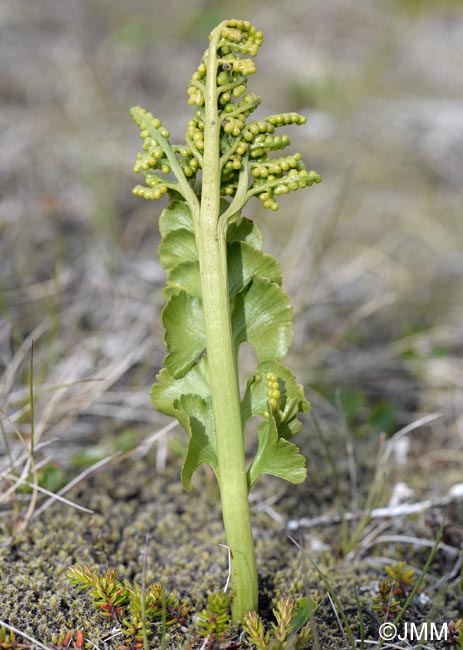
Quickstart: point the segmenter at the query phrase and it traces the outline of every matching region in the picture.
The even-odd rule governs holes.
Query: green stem
[[[168,140],[161,135],[158,129],[154,128],[149,119],[143,114],[140,115],[139,107],[132,109],[132,114],[135,114],[139,120],[149,132],[151,136],[163,150],[174,174],[178,182],[178,187],[174,186],[166,180],[164,184],[181,193],[189,204],[194,218],[197,211],[198,204],[198,200],[184,173]]]
[[[249,162],[247,158],[244,158],[242,162],[242,167],[239,178],[238,184],[234,198],[226,210],[220,216],[220,222],[223,224],[228,224],[233,217],[240,212],[246,201],[247,192],[249,180]]]
[[[222,511],[226,538],[231,557],[232,617],[235,622],[242,620],[248,611],[257,609],[257,575],[249,509],[242,420],[241,415],[240,397],[233,339],[227,278],[226,227],[219,228],[220,198],[220,124],[217,106],[216,67],[217,38],[221,35],[218,28],[210,44],[207,61],[207,83],[205,93],[204,149],[202,173],[202,191],[200,220],[197,235],[203,306],[207,344],[207,352],[216,438]]]
[[[35,411],[34,388],[34,381],[33,377],[34,367],[34,340],[32,339],[31,345],[31,349],[29,375],[29,391],[30,413],[31,428],[30,439],[30,449],[31,459],[34,453],[35,443]]]

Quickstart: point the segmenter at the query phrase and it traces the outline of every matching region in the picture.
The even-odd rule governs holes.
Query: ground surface
[[[293,109],[308,115],[308,124],[292,135],[293,146],[324,178],[322,185],[283,199],[279,214],[264,214],[258,203],[249,207],[264,234],[266,247],[279,259],[295,309],[295,334],[289,362],[306,388],[316,418],[307,417],[300,443],[309,459],[309,480],[295,489],[269,479],[259,481],[252,497],[264,614],[276,594],[309,594],[319,602],[312,648],[350,648],[340,629],[324,583],[310,558],[326,576],[357,636],[355,590],[365,611],[368,640],[377,640],[377,621],[369,617],[386,565],[403,560],[421,574],[445,514],[442,542],[408,615],[408,620],[445,622],[463,617],[461,582],[463,436],[461,375],[462,269],[461,173],[463,144],[462,17],[459,2],[372,1],[195,3],[42,1],[0,2],[1,97],[0,196],[0,387],[3,418],[0,445],[0,619],[50,645],[54,634],[80,628],[98,646],[111,628],[65,580],[65,568],[78,561],[103,570],[114,565],[127,580],[139,579],[148,530],[148,580],[160,579],[202,608],[209,592],[224,586],[227,568],[216,488],[208,473],[200,471],[193,482],[193,498],[182,491],[178,481],[184,437],[175,427],[151,439],[170,423],[152,411],[148,392],[164,356],[161,321],[163,274],[156,258],[158,205],[132,198],[131,187],[138,181],[130,170],[140,141],[127,109],[138,103],[161,116],[179,142],[190,113],[185,101],[186,84],[216,22],[233,15],[251,20],[266,36],[249,88],[264,97],[263,115]],[[30,433],[29,366],[32,338],[34,342],[35,461],[41,485],[54,493],[91,464],[148,442],[94,470],[63,496],[95,512],[87,515],[70,508],[14,486],[21,472],[34,482],[27,452]],[[360,513],[386,507],[363,526]],[[414,515],[400,513],[400,503],[419,504]],[[287,534],[303,545],[302,555]],[[393,647],[416,647],[403,641]]]

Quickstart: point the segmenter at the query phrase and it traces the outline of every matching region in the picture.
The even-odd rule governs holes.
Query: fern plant
[[[162,316],[168,353],[151,394],[154,405],[160,412],[176,417],[188,434],[188,446],[181,474],[184,487],[190,491],[192,474],[201,463],[210,465],[219,483],[225,533],[231,556],[232,618],[236,623],[257,606],[257,576],[248,500],[249,490],[261,474],[271,474],[297,484],[306,478],[305,459],[289,439],[301,429],[297,414],[310,408],[301,386],[296,383],[293,373],[280,362],[290,346],[292,331],[292,312],[288,297],[281,287],[281,270],[274,258],[262,251],[262,238],[256,225],[241,214],[246,202],[255,195],[267,209],[277,210],[280,195],[320,182],[319,174],[306,170],[300,154],[271,156],[289,145],[289,136],[276,133],[281,126],[304,124],[306,118],[296,113],[284,113],[257,120],[249,119],[262,100],[255,94],[247,92],[248,76],[255,72],[254,57],[263,41],[263,34],[245,20],[225,20],[210,33],[209,45],[188,87],[189,103],[196,109],[188,124],[184,144],[174,146],[160,120],[138,106],[130,111],[141,132],[143,151],[137,155],[134,171],[143,173],[145,185],[137,185],[132,192],[138,196],[155,200],[167,193],[170,202],[160,218],[160,259],[167,276],[166,301]],[[247,340],[257,354],[257,367],[249,378],[241,400],[237,368],[239,347]],[[244,426],[251,417],[260,417],[257,454],[247,468],[245,459]]]

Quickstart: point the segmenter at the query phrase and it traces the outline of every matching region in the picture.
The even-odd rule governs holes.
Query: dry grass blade
[[[449,504],[463,501],[463,495],[459,490],[454,490],[450,489],[448,493],[442,497],[435,500],[427,500],[420,502],[403,504],[393,507],[373,508],[369,514],[369,519],[387,519],[422,513],[434,508],[439,509]],[[323,515],[311,518],[303,518],[296,520],[290,520],[287,524],[287,529],[293,531],[302,528],[313,528],[319,526],[328,526],[334,524],[339,523],[344,519],[348,521],[360,520],[365,514],[360,512],[347,512],[343,514],[337,513],[330,515]],[[453,487],[460,487],[460,483]]]
[[[62,498],[62,496],[88,477],[106,465],[116,460],[120,461],[131,456],[144,456],[153,444],[164,436],[177,425],[177,421],[173,421],[155,433],[151,434],[132,450],[124,454],[121,452],[115,452],[96,462],[84,470],[68,483],[55,493],[52,494],[50,498],[38,507],[34,513],[33,517],[34,519],[41,515],[46,509],[52,505],[54,501],[61,500],[67,503],[72,503],[67,500]]]
[[[95,402],[117,381],[126,373],[129,368],[142,359],[153,345],[151,337],[146,338],[137,345],[138,337],[134,331],[134,344],[122,358],[115,361],[100,369],[99,374],[104,378],[90,387],[86,384],[81,384],[81,392],[69,399],[65,389],[58,390],[47,403],[36,426],[36,439],[40,439],[49,426],[51,421],[55,424],[59,421],[61,427],[68,428],[73,420],[80,414],[84,412]]]
[[[421,417],[407,425],[395,433],[388,442],[385,447],[383,457],[383,462],[385,463],[389,460],[390,456],[393,451],[396,443],[408,434],[415,430],[439,419],[445,415],[441,412],[435,412]]]
[[[45,319],[26,337],[17,350],[13,358],[9,363],[3,375],[0,380],[0,392],[5,397],[9,394],[14,384],[16,374],[18,370],[23,363],[27,355],[31,348],[32,342],[37,340],[49,329],[50,325],[49,319]]]
[[[29,443],[4,412],[1,408],[0,412],[12,427],[20,442],[24,450],[24,454],[26,461],[19,479],[15,476],[8,473],[2,472],[1,476],[13,481],[13,485],[6,493],[5,498],[11,496],[22,483],[26,483],[25,477],[31,473],[34,481],[29,485],[32,489],[29,504],[24,515],[16,519],[15,526],[18,530],[24,529],[31,517],[35,508],[38,496],[38,487],[39,479],[34,454],[34,448],[32,432],[30,438],[31,442]],[[32,423],[31,432],[35,428]]]
[[[9,630],[31,642],[35,646],[44,650],[54,650],[49,646],[47,646],[36,639],[30,635],[24,632],[12,625],[0,619],[0,627],[3,627]]]
[[[14,486],[16,490],[19,485],[23,484],[34,489],[39,493],[49,496],[51,502],[55,501],[59,501],[71,507],[83,512],[94,514],[94,511],[90,509],[75,503],[63,497],[44,488],[37,483],[32,483],[23,479],[19,483],[17,480]],[[29,506],[27,521],[38,516],[36,509],[29,512],[30,508]],[[15,480],[15,477],[5,473],[5,477],[11,480]]]
[[[86,469],[73,479],[56,493],[49,493],[51,497],[35,510],[33,517],[35,519],[41,514],[51,505],[56,501],[61,501],[69,504],[91,513],[92,511],[81,506],[77,506],[68,500],[63,498],[62,496],[87,477],[122,454],[120,452],[116,452],[86,468]]]

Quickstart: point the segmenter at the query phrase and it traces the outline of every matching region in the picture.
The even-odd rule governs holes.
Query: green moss
[[[193,496],[184,492],[178,480],[179,467],[170,464],[165,474],[156,474],[152,463],[144,461],[123,461],[85,482],[70,495],[72,499],[94,510],[96,514],[88,515],[56,503],[9,544],[0,547],[0,560],[3,568],[0,578],[1,618],[45,643],[52,643],[53,637],[67,630],[80,630],[96,645],[108,635],[113,624],[92,607],[89,597],[69,585],[64,573],[74,563],[88,564],[103,573],[109,566],[117,568],[120,579],[140,580],[146,535],[149,530],[147,582],[162,581],[169,590],[177,590],[181,598],[189,597],[195,612],[207,607],[208,595],[223,588],[227,577],[227,554],[219,545],[224,541],[216,490],[212,477],[205,471],[199,472],[193,484]],[[354,629],[356,625],[355,589],[359,592],[362,603],[370,607],[378,581],[386,576],[381,560],[372,554],[392,553],[392,560],[403,560],[415,567],[423,567],[428,549],[415,551],[411,546],[387,548],[379,546],[366,549],[364,560],[345,560],[333,554],[340,545],[340,527],[317,529],[316,540],[325,543],[326,550],[315,554],[310,549],[314,535],[298,536],[308,550],[303,556],[288,537],[284,526],[260,509],[253,516],[259,572],[260,610],[264,620],[273,620],[271,611],[277,597],[290,595],[296,598],[306,594],[320,603],[314,621],[323,650],[339,649],[341,636],[326,594],[327,589],[308,557],[314,558],[340,600]],[[297,514],[314,515],[328,507],[313,490],[314,481],[286,494],[274,507],[285,520]],[[448,593],[434,598],[435,617],[457,613],[457,597]],[[281,482],[270,479],[261,482],[256,493],[259,506],[283,486]],[[179,629],[169,629],[168,649],[181,648],[186,634]],[[423,538],[431,535],[422,521],[407,523],[408,533]],[[329,479],[322,463],[319,470],[320,484],[327,484]],[[424,616],[427,610],[417,607],[414,616]],[[118,648],[116,637],[108,644],[107,648]]]

